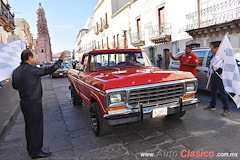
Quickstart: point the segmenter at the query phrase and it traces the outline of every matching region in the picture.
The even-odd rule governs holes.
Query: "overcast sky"
[[[11,7],[11,12],[15,13],[15,18],[25,18],[28,23],[29,23],[30,27],[30,31],[34,34],[34,38],[36,38],[37,34],[36,22],[37,20],[36,12],[41,1],[42,6],[45,11],[48,27],[49,32],[51,40],[52,50],[53,53],[61,52],[65,50],[70,50],[71,52],[74,48],[74,44],[79,30],[83,28],[89,16],[94,15],[94,9],[98,1],[99,0],[8,0]]]

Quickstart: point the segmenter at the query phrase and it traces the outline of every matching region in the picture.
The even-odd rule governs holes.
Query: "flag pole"
[[[209,75],[206,87],[206,89],[208,89],[210,81],[212,74],[213,68],[210,72],[210,75]]]

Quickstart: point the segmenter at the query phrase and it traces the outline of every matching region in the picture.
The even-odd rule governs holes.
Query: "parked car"
[[[109,50],[96,50],[85,53],[82,58],[81,64],[79,69],[70,69],[68,73],[68,79],[70,84],[69,88],[71,91],[71,97],[74,105],[81,105],[83,100],[90,106],[90,123],[95,134],[99,136],[107,134],[111,131],[110,126],[115,125],[138,121],[142,123],[144,119],[149,118],[165,117],[170,118],[181,118],[185,113],[188,110],[196,107],[199,101],[195,96],[197,89],[197,79],[189,72],[183,72],[159,69],[153,65],[147,56],[144,50],[138,49],[111,49]],[[134,60],[129,61],[128,57],[133,56]]]
[[[63,62],[60,68],[57,69],[54,73],[50,74],[51,79],[52,78],[57,77],[67,77],[68,69],[69,71],[69,66],[67,65],[68,64]]]
[[[197,67],[196,74],[196,76],[198,80],[198,89],[206,90],[207,81],[208,81],[208,77],[207,77],[209,65],[210,65],[210,61],[213,54],[212,53],[210,49],[211,48],[193,48],[192,52],[196,54],[197,55],[199,59],[199,63]],[[178,60],[171,60],[170,62],[169,69],[178,70],[179,70],[180,61]],[[240,49],[233,49],[237,63],[239,67],[239,72],[240,70]],[[180,56],[182,54],[186,52],[184,51],[180,52],[179,52],[174,56],[176,57]],[[210,88],[207,89],[208,91]]]

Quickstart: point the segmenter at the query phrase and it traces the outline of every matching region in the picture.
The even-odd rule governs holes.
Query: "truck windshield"
[[[96,71],[110,69],[117,69],[126,68],[141,67],[152,66],[152,64],[145,53],[146,52],[136,51],[128,51],[124,52],[112,52],[96,53],[91,55],[91,58],[90,71]]]

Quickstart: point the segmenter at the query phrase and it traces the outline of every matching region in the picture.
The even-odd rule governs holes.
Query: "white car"
[[[192,52],[197,55],[197,56],[199,59],[199,63],[197,67],[196,74],[196,76],[198,80],[198,88],[201,89],[206,90],[207,80],[208,82],[208,78],[207,76],[210,63],[211,58],[213,54],[212,53],[210,49],[211,48],[197,48],[195,49],[193,48]],[[169,69],[178,70],[179,70],[180,61],[178,60],[171,60],[170,62]],[[240,72],[240,49],[233,49],[235,55],[236,61],[238,65],[239,70]],[[186,52],[184,51],[180,52],[179,52],[173,57],[178,57],[182,54]],[[208,87],[208,91],[210,88],[211,87]]]

